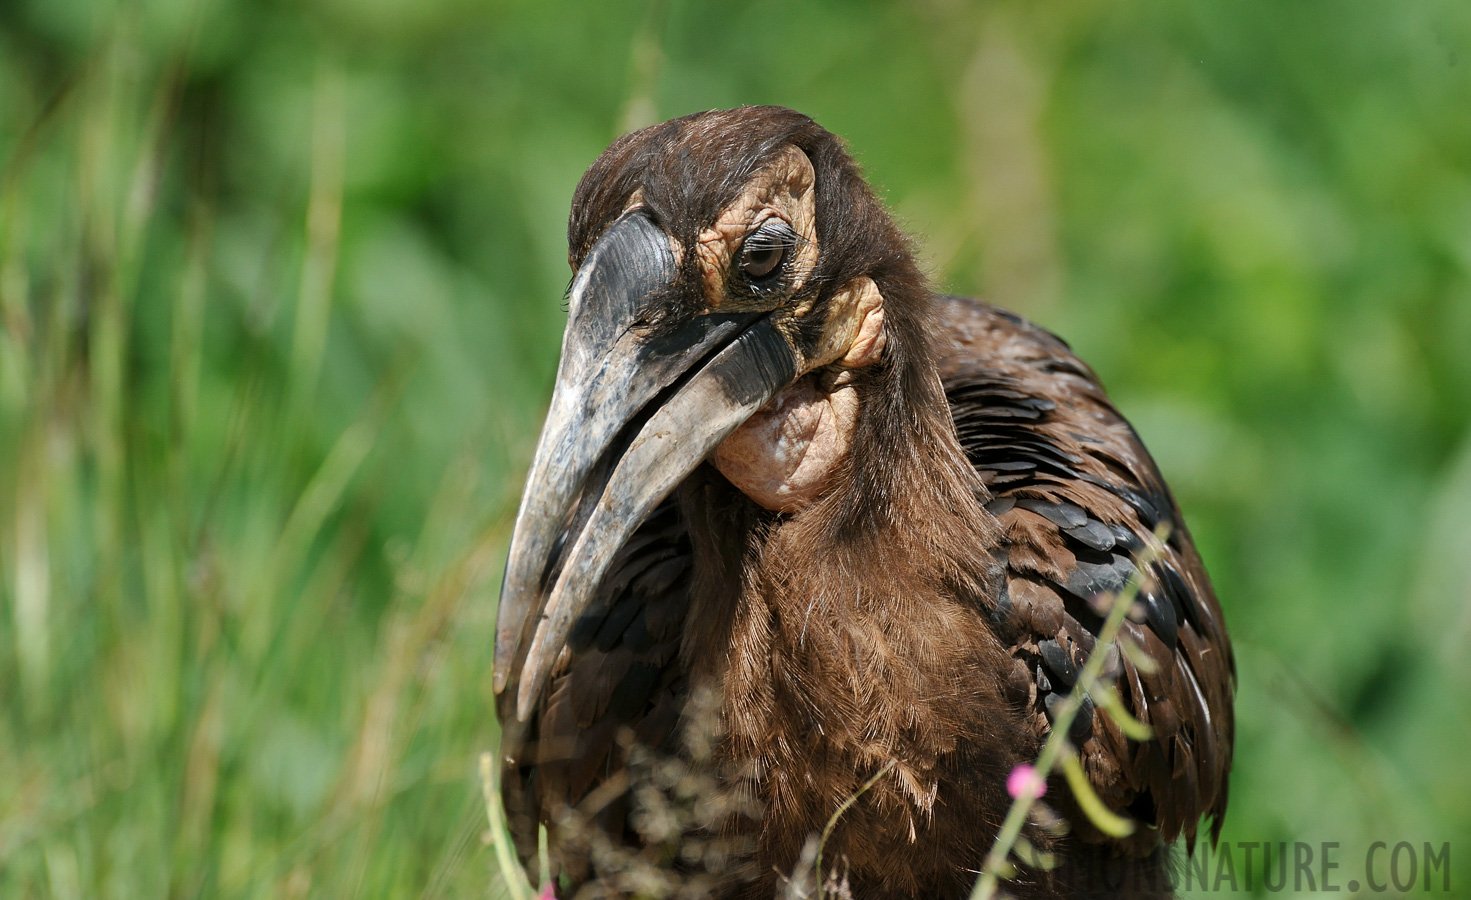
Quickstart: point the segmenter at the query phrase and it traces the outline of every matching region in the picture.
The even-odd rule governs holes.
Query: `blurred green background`
[[[0,5],[0,889],[2,897],[498,896],[475,760],[496,742],[488,664],[506,532],[553,376],[562,325],[567,204],[580,173],[623,129],[700,109],[751,103],[789,104],[842,135],[911,234],[941,287],[984,295],[1061,333],[1095,366],[1170,478],[1215,579],[1239,653],[1238,745],[1226,839],[1341,841],[1347,868],[1373,840],[1449,841],[1459,883],[1471,840],[1471,388],[1471,6],[1461,0],[912,3],[473,2],[466,0],[150,1],[10,0]]]

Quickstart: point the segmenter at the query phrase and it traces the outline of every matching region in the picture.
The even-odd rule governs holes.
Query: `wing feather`
[[[1138,829],[1125,848],[1148,853],[1159,838],[1169,842],[1182,835],[1193,845],[1201,817],[1214,818],[1213,836],[1225,809],[1233,736],[1234,660],[1213,590],[1169,491],[1135,432],[1111,404],[1093,372],[1056,337],[1010,313],[967,298],[945,298],[936,340],[941,374],[961,444],[991,495],[986,506],[1004,527],[1009,595],[997,614],[997,633],[1009,642],[1018,665],[1036,683],[1032,696],[1041,728],[1049,727],[1046,712],[1072,685],[1102,623],[1107,599],[1135,574],[1134,557],[1161,523],[1170,529],[1164,553],[1151,567],[1134,614],[1122,632],[1157,664],[1148,674],[1123,658],[1116,666],[1119,692],[1130,713],[1153,728],[1154,738],[1143,743],[1128,739],[1101,713],[1073,731],[1091,781],[1108,805],[1159,829]],[[1083,824],[1085,839],[1106,839]]]

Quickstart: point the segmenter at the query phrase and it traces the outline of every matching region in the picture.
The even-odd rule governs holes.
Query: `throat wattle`
[[[849,451],[858,412],[857,390],[850,384],[825,384],[820,374],[812,374],[785,389],[720,444],[710,459],[718,470],[745,495],[764,508],[787,513],[796,512],[820,497],[831,484],[832,476]]]

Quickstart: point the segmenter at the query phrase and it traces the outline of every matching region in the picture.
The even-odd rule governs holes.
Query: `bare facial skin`
[[[789,513],[800,510],[821,495],[831,472],[847,453],[858,408],[856,393],[850,385],[824,391],[819,375],[808,375],[786,389],[718,446],[711,460],[719,471],[746,495],[764,508]]]
[[[884,346],[883,299],[873,281],[865,277],[850,282],[826,307],[823,339],[802,368],[802,376],[725,440],[713,453],[710,460],[736,487],[764,508],[791,513],[805,507],[823,493],[835,468],[847,454],[857,416],[858,398],[845,371],[868,365],[880,359]],[[693,249],[699,260],[706,297],[711,309],[730,307],[725,284],[745,238],[772,217],[783,219],[800,238],[791,261],[790,291],[799,289],[813,269],[819,252],[815,221],[815,173],[807,155],[795,146],[787,148],[757,175],[711,227],[700,234]],[[810,301],[789,311],[793,320],[813,313]]]
[[[791,513],[808,505],[824,492],[833,471],[848,453],[859,402],[846,371],[869,365],[881,358],[885,340],[882,297],[872,279],[856,278],[828,303],[823,338],[801,370],[803,375],[726,439],[711,455],[711,462],[741,491],[764,508]],[[815,223],[815,173],[810,159],[797,147],[789,146],[753,178],[744,190],[698,238],[692,248],[698,258],[708,310],[730,308],[725,282],[745,238],[772,217],[785,221],[800,238],[792,262],[791,292],[800,289],[813,269],[819,251]],[[641,189],[630,197],[623,212],[643,206]],[[672,237],[670,241],[676,260],[682,260],[687,248]],[[790,311],[793,320],[810,314],[811,301]],[[838,370],[822,373],[816,371],[832,365]]]
[[[716,468],[748,497],[766,509],[793,514],[818,498],[826,488],[834,470],[847,454],[857,418],[859,401],[849,371],[879,361],[884,347],[882,298],[872,280],[864,278],[855,281],[831,303],[827,331],[817,356],[808,363],[808,374],[779,394],[718,446],[711,457]],[[814,371],[837,362],[837,371]]]
[[[758,174],[712,226],[699,234],[695,248],[700,262],[707,300],[711,309],[730,309],[724,286],[733,259],[745,237],[770,218],[779,218],[786,222],[800,238],[793,264],[792,291],[800,288],[814,264],[817,253],[814,186],[815,174],[809,158],[798,147],[788,147]]]

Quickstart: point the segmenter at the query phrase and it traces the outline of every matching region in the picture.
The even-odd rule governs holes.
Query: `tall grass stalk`
[[[324,892],[455,897],[483,891],[496,880],[476,837],[476,752],[497,742],[485,673],[494,620],[490,593],[505,549],[509,471],[492,416],[448,416],[436,429],[415,418],[448,394],[411,341],[376,342],[352,321],[356,295],[338,279],[348,145],[341,78],[324,62],[300,150],[301,176],[278,191],[241,191],[198,109],[220,103],[191,72],[189,42],[156,54],[135,22],[100,19],[92,57],[32,105],[0,105],[0,170],[0,711],[0,895],[298,897]],[[458,322],[448,318],[424,335],[430,347],[454,344]]]

